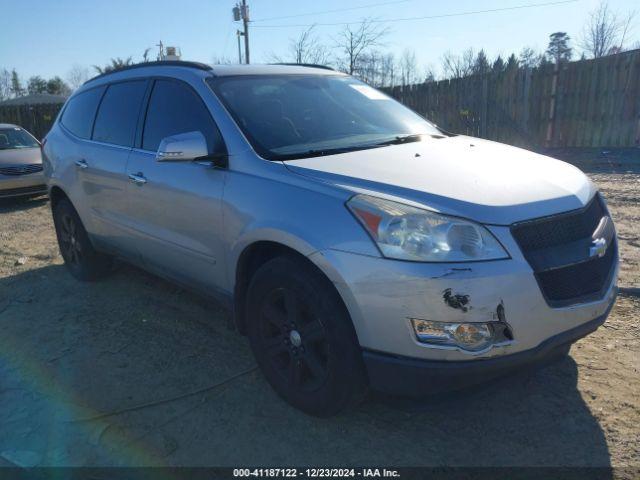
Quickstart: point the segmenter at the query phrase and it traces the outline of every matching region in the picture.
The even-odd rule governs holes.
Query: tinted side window
[[[93,133],[93,140],[124,146],[133,146],[136,126],[138,120],[139,110],[145,93],[147,82],[144,80],[113,84],[109,86],[100,104]]]
[[[90,139],[97,106],[104,91],[104,87],[99,87],[81,93],[70,99],[65,109],[60,121],[66,128],[74,134],[82,138]]]
[[[149,102],[143,134],[143,142],[142,149],[156,151],[162,139],[168,136],[195,131],[200,131],[207,140],[208,148],[210,153],[216,153],[222,151],[223,143],[219,132],[202,100],[186,85],[173,81],[159,80],[155,83]]]

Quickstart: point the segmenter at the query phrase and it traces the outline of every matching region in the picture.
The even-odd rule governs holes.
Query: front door
[[[220,153],[224,151],[224,144],[210,113],[196,92],[188,84],[172,79],[157,79],[154,83],[149,100],[140,146],[132,151],[127,167],[127,174],[130,178],[127,188],[127,214],[130,224],[135,230],[135,240],[145,262],[150,269],[189,285],[206,290],[219,289],[224,283],[224,257],[221,206],[226,170],[213,167],[209,162],[159,162],[154,159],[161,140],[169,136],[195,131],[201,131],[207,140],[209,153]]]

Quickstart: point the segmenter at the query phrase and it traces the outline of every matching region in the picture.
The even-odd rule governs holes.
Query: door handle
[[[86,169],[88,168],[88,164],[85,159],[75,160],[75,165],[81,169]]]
[[[139,172],[135,174],[129,174],[128,176],[129,180],[136,184],[137,185],[143,185],[147,183],[147,180],[141,172]]]

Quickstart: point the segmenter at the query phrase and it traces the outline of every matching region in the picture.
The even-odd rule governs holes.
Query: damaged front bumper
[[[617,264],[609,286],[600,298],[589,302],[555,308],[547,304],[531,268],[510,235],[509,227],[494,227],[490,229],[511,255],[511,259],[481,262],[446,264],[399,261],[329,249],[316,252],[309,256],[335,284],[350,313],[361,347],[366,351],[394,357],[441,362],[476,362],[499,357],[506,357],[538,348],[550,339],[605,317],[615,297],[616,290]],[[419,341],[412,325],[412,318],[435,322],[483,323],[501,321],[506,322],[514,338],[475,353],[449,346],[429,345]]]
[[[462,389],[487,382],[514,372],[545,365],[567,354],[571,344],[594,331],[605,322],[608,311],[599,317],[548,339],[534,348],[509,355],[480,360],[450,361],[423,360],[391,355],[365,350],[363,356],[369,379],[371,388],[383,393],[413,397],[417,397]]]

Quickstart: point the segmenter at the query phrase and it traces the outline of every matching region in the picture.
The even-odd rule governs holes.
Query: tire
[[[66,266],[72,275],[77,279],[83,281],[93,281],[103,277],[111,270],[112,258],[95,250],[82,223],[80,218],[71,203],[66,199],[61,199],[53,210],[53,218],[60,251]]]
[[[317,417],[329,417],[360,402],[365,396],[367,383],[362,353],[349,315],[332,283],[320,272],[304,260],[291,255],[285,255],[271,260],[260,267],[251,280],[247,295],[247,322],[250,344],[260,368],[268,381],[280,397],[303,412]]]

